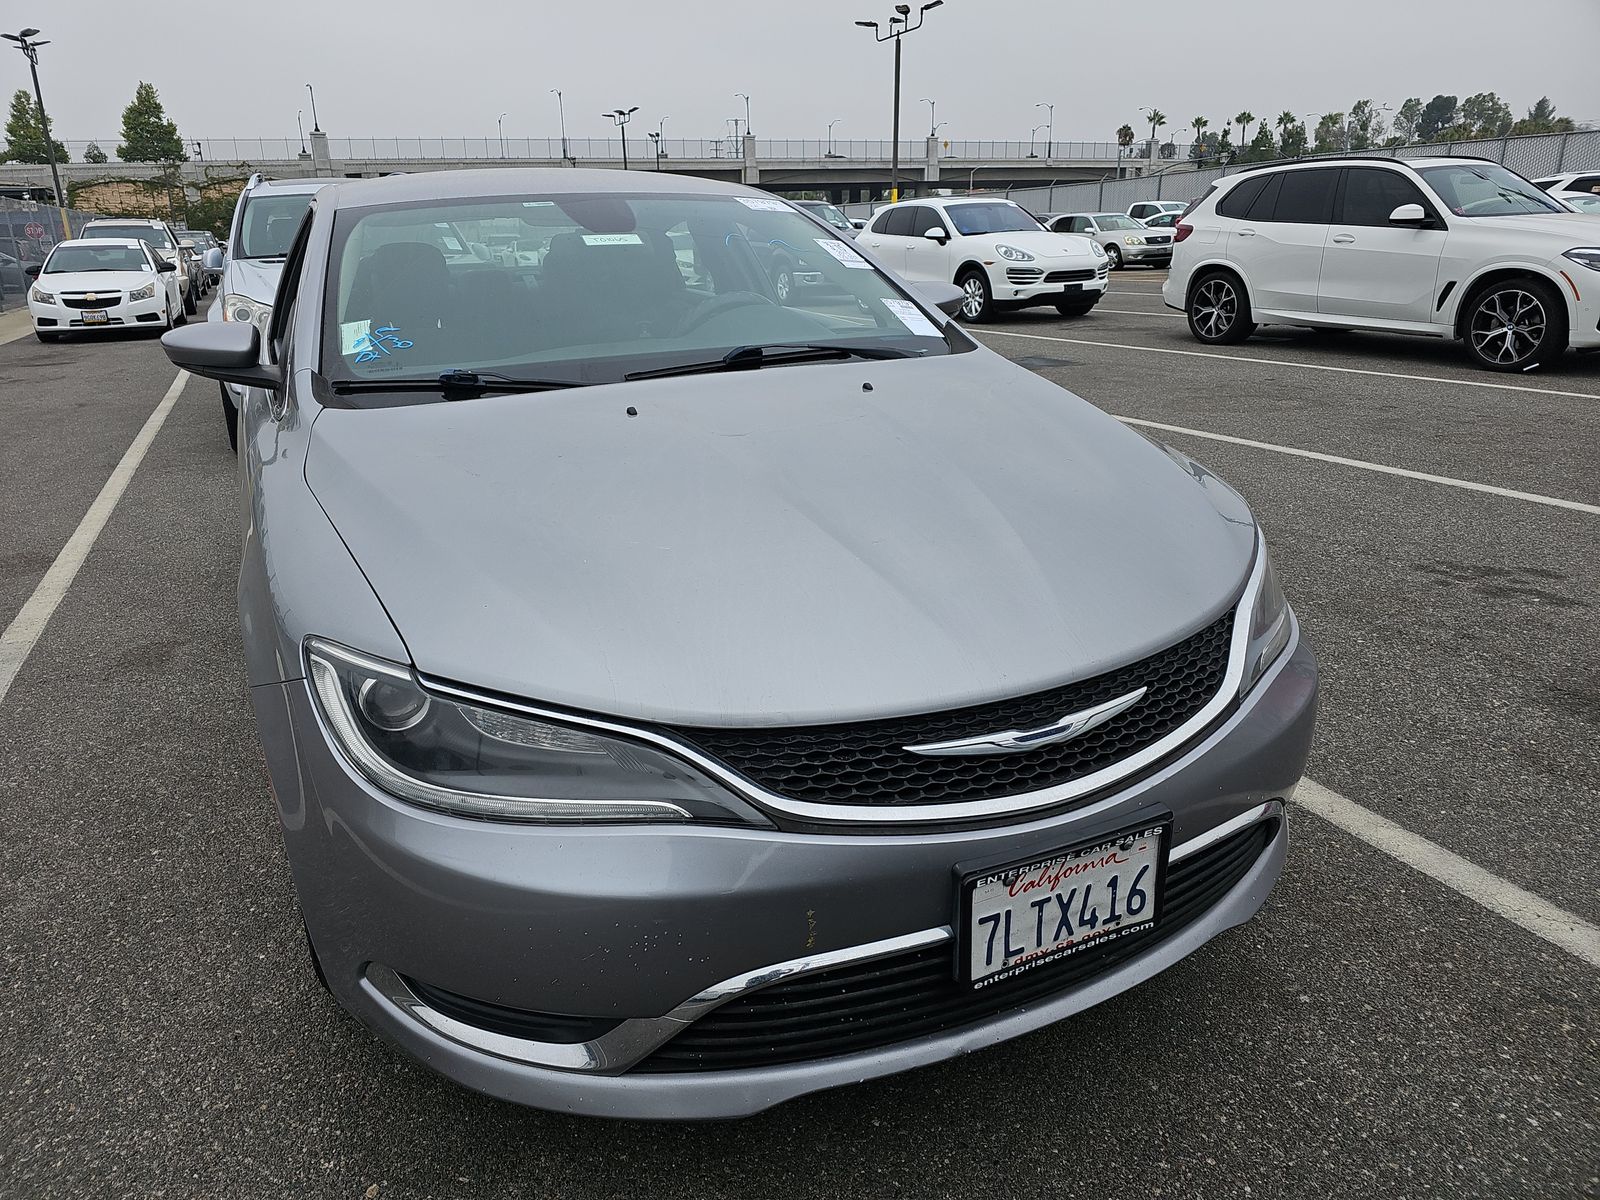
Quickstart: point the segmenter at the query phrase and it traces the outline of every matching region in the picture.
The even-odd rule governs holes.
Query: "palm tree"
[[[1157,109],[1153,108],[1145,115],[1151,126],[1151,157],[1154,158],[1156,154],[1156,141],[1158,128],[1166,124],[1167,120],[1166,114]]]
[[[1125,123],[1115,132],[1119,148],[1118,163],[1118,178],[1122,178],[1122,159],[1135,140],[1135,132],[1130,124]]]
[[[1247,130],[1248,126],[1255,121],[1255,116],[1246,109],[1237,114],[1232,122],[1240,126],[1239,146],[1241,150],[1246,144],[1248,139]]]
[[[1195,157],[1198,158],[1202,152],[1201,141],[1203,132],[1209,125],[1209,120],[1201,115],[1191,119],[1190,123],[1195,133]]]
[[[1284,110],[1276,119],[1275,124],[1279,131],[1281,140],[1282,135],[1286,134],[1288,130],[1294,126],[1297,122],[1296,115],[1288,110]]]

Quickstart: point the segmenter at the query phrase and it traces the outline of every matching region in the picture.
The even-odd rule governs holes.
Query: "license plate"
[[[961,976],[976,989],[1016,978],[1037,967],[1154,927],[1159,915],[1172,825],[1167,818],[1109,834],[1043,857],[967,874],[961,880]]]
[[[83,310],[81,318],[85,325],[99,325],[108,323],[108,310]]]
[[[1062,293],[1073,293],[1082,291],[1084,286],[1080,283],[1069,283],[1062,286]]]

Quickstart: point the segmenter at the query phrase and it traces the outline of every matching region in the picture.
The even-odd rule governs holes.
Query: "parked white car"
[[[1092,238],[1102,246],[1113,268],[1136,264],[1162,267],[1170,263],[1174,233],[1151,229],[1140,221],[1120,213],[1079,213],[1058,215],[1048,227],[1057,233],[1078,233]]]
[[[1142,221],[1150,217],[1159,215],[1163,213],[1181,213],[1187,206],[1187,202],[1181,201],[1139,201],[1129,206],[1125,215]]]
[[[849,219],[838,207],[827,201],[813,200],[797,200],[791,202],[797,207],[805,210],[851,239],[856,237],[860,227]]]
[[[1574,195],[1589,197],[1600,195],[1600,171],[1588,171],[1542,177],[1533,181],[1540,187],[1566,201],[1570,201]]]
[[[144,326],[158,333],[186,321],[179,289],[177,264],[158,257],[145,241],[134,238],[118,239],[73,239],[57,243],[40,267],[27,269],[34,278],[26,297],[36,337],[40,342],[55,342],[68,333]]]
[[[1565,208],[1533,183],[1488,160],[1452,157],[1399,160],[1365,158],[1258,169],[1222,180],[1179,222],[1172,271],[1162,289],[1165,303],[1186,312],[1195,338],[1210,344],[1242,341],[1261,323],[1389,331],[1461,339],[1479,364],[1495,371],[1521,371],[1551,362],[1567,348],[1600,348],[1600,219]]]
[[[102,218],[88,221],[80,232],[79,239],[120,239],[135,238],[147,243],[158,259],[174,263],[184,312],[193,316],[197,310],[199,288],[193,284],[200,270],[199,264],[192,262],[180,245],[178,235],[166,221],[155,219],[125,218]]]
[[[1107,289],[1108,259],[1096,243],[1085,237],[1066,237],[1050,232],[1018,204],[1002,199],[929,198],[896,203],[879,210],[859,236],[859,243],[906,280],[953,282],[966,293],[959,316],[972,323],[991,319],[998,311],[1053,304],[1064,316],[1080,316],[1089,313]]]

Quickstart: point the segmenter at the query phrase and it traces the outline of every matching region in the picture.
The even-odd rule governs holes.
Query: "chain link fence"
[[[1250,168],[1248,163],[1195,168],[1185,163],[1136,178],[1106,178],[1093,182],[1017,188],[973,194],[1003,195],[1036,214],[1072,212],[1121,212],[1137,201],[1164,200],[1187,202],[1202,196],[1214,181]],[[1454,156],[1471,156],[1493,160],[1530,179],[1570,172],[1600,170],[1600,129],[1567,133],[1415,145],[1351,153],[1355,156],[1389,156],[1403,158]],[[851,217],[865,217],[884,202],[842,206]]]
[[[87,222],[98,217],[100,213],[34,202],[0,197],[0,310],[20,304],[31,281],[25,270],[30,266],[40,265],[56,242],[77,236]]]

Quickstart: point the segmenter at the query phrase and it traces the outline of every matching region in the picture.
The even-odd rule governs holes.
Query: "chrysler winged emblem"
[[[1013,753],[1066,742],[1099,726],[1131,708],[1143,699],[1148,689],[1141,687],[1120,697],[1061,717],[1048,725],[1026,730],[1010,730],[941,742],[904,746],[908,752],[928,756],[969,756]]]

